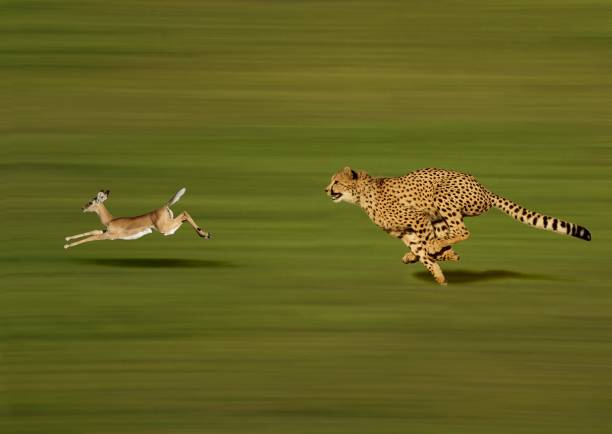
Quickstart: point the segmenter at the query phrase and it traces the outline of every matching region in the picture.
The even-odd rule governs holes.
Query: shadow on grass
[[[91,265],[95,265],[111,267],[138,268],[221,268],[234,267],[235,265],[227,261],[211,260],[190,259],[170,258],[76,258],[72,260],[81,264]]]
[[[504,270],[488,270],[482,271],[460,270],[451,270],[447,271],[443,271],[449,283],[470,283],[484,281],[507,279],[530,280],[558,280],[553,277],[542,275],[522,273],[514,271]],[[433,278],[429,272],[425,271],[414,273],[414,276],[420,280],[431,281]]]

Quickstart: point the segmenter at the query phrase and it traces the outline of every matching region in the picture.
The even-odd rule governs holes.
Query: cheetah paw
[[[460,256],[455,252],[452,250],[448,250],[441,256],[439,260],[444,261],[453,261],[455,262],[460,260]]]
[[[413,253],[411,252],[407,252],[402,258],[402,262],[405,264],[410,264],[415,263],[418,261],[418,257]]]

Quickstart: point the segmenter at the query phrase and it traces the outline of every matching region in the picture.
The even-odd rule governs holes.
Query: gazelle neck
[[[96,207],[95,211],[98,215],[103,225],[106,226],[113,220],[113,216],[112,215],[104,205],[105,204],[101,203]]]

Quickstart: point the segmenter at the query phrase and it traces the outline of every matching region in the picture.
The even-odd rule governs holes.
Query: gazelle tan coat
[[[96,196],[83,207],[83,212],[95,212],[99,216],[101,223],[107,228],[103,230],[96,230],[72,236],[66,237],[66,241],[86,237],[78,241],[63,245],[65,249],[87,242],[102,240],[134,240],[151,233],[154,229],[165,235],[173,235],[184,222],[188,222],[195,230],[199,236],[206,239],[210,239],[210,234],[199,227],[188,213],[184,211],[175,217],[170,207],[179,200],[186,190],[182,188],[162,207],[143,215],[132,217],[113,217],[104,204],[110,194],[109,190],[98,192]]]

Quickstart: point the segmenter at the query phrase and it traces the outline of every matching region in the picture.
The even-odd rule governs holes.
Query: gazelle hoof
[[[68,249],[70,246],[67,244],[63,246],[65,248],[63,249]]]

